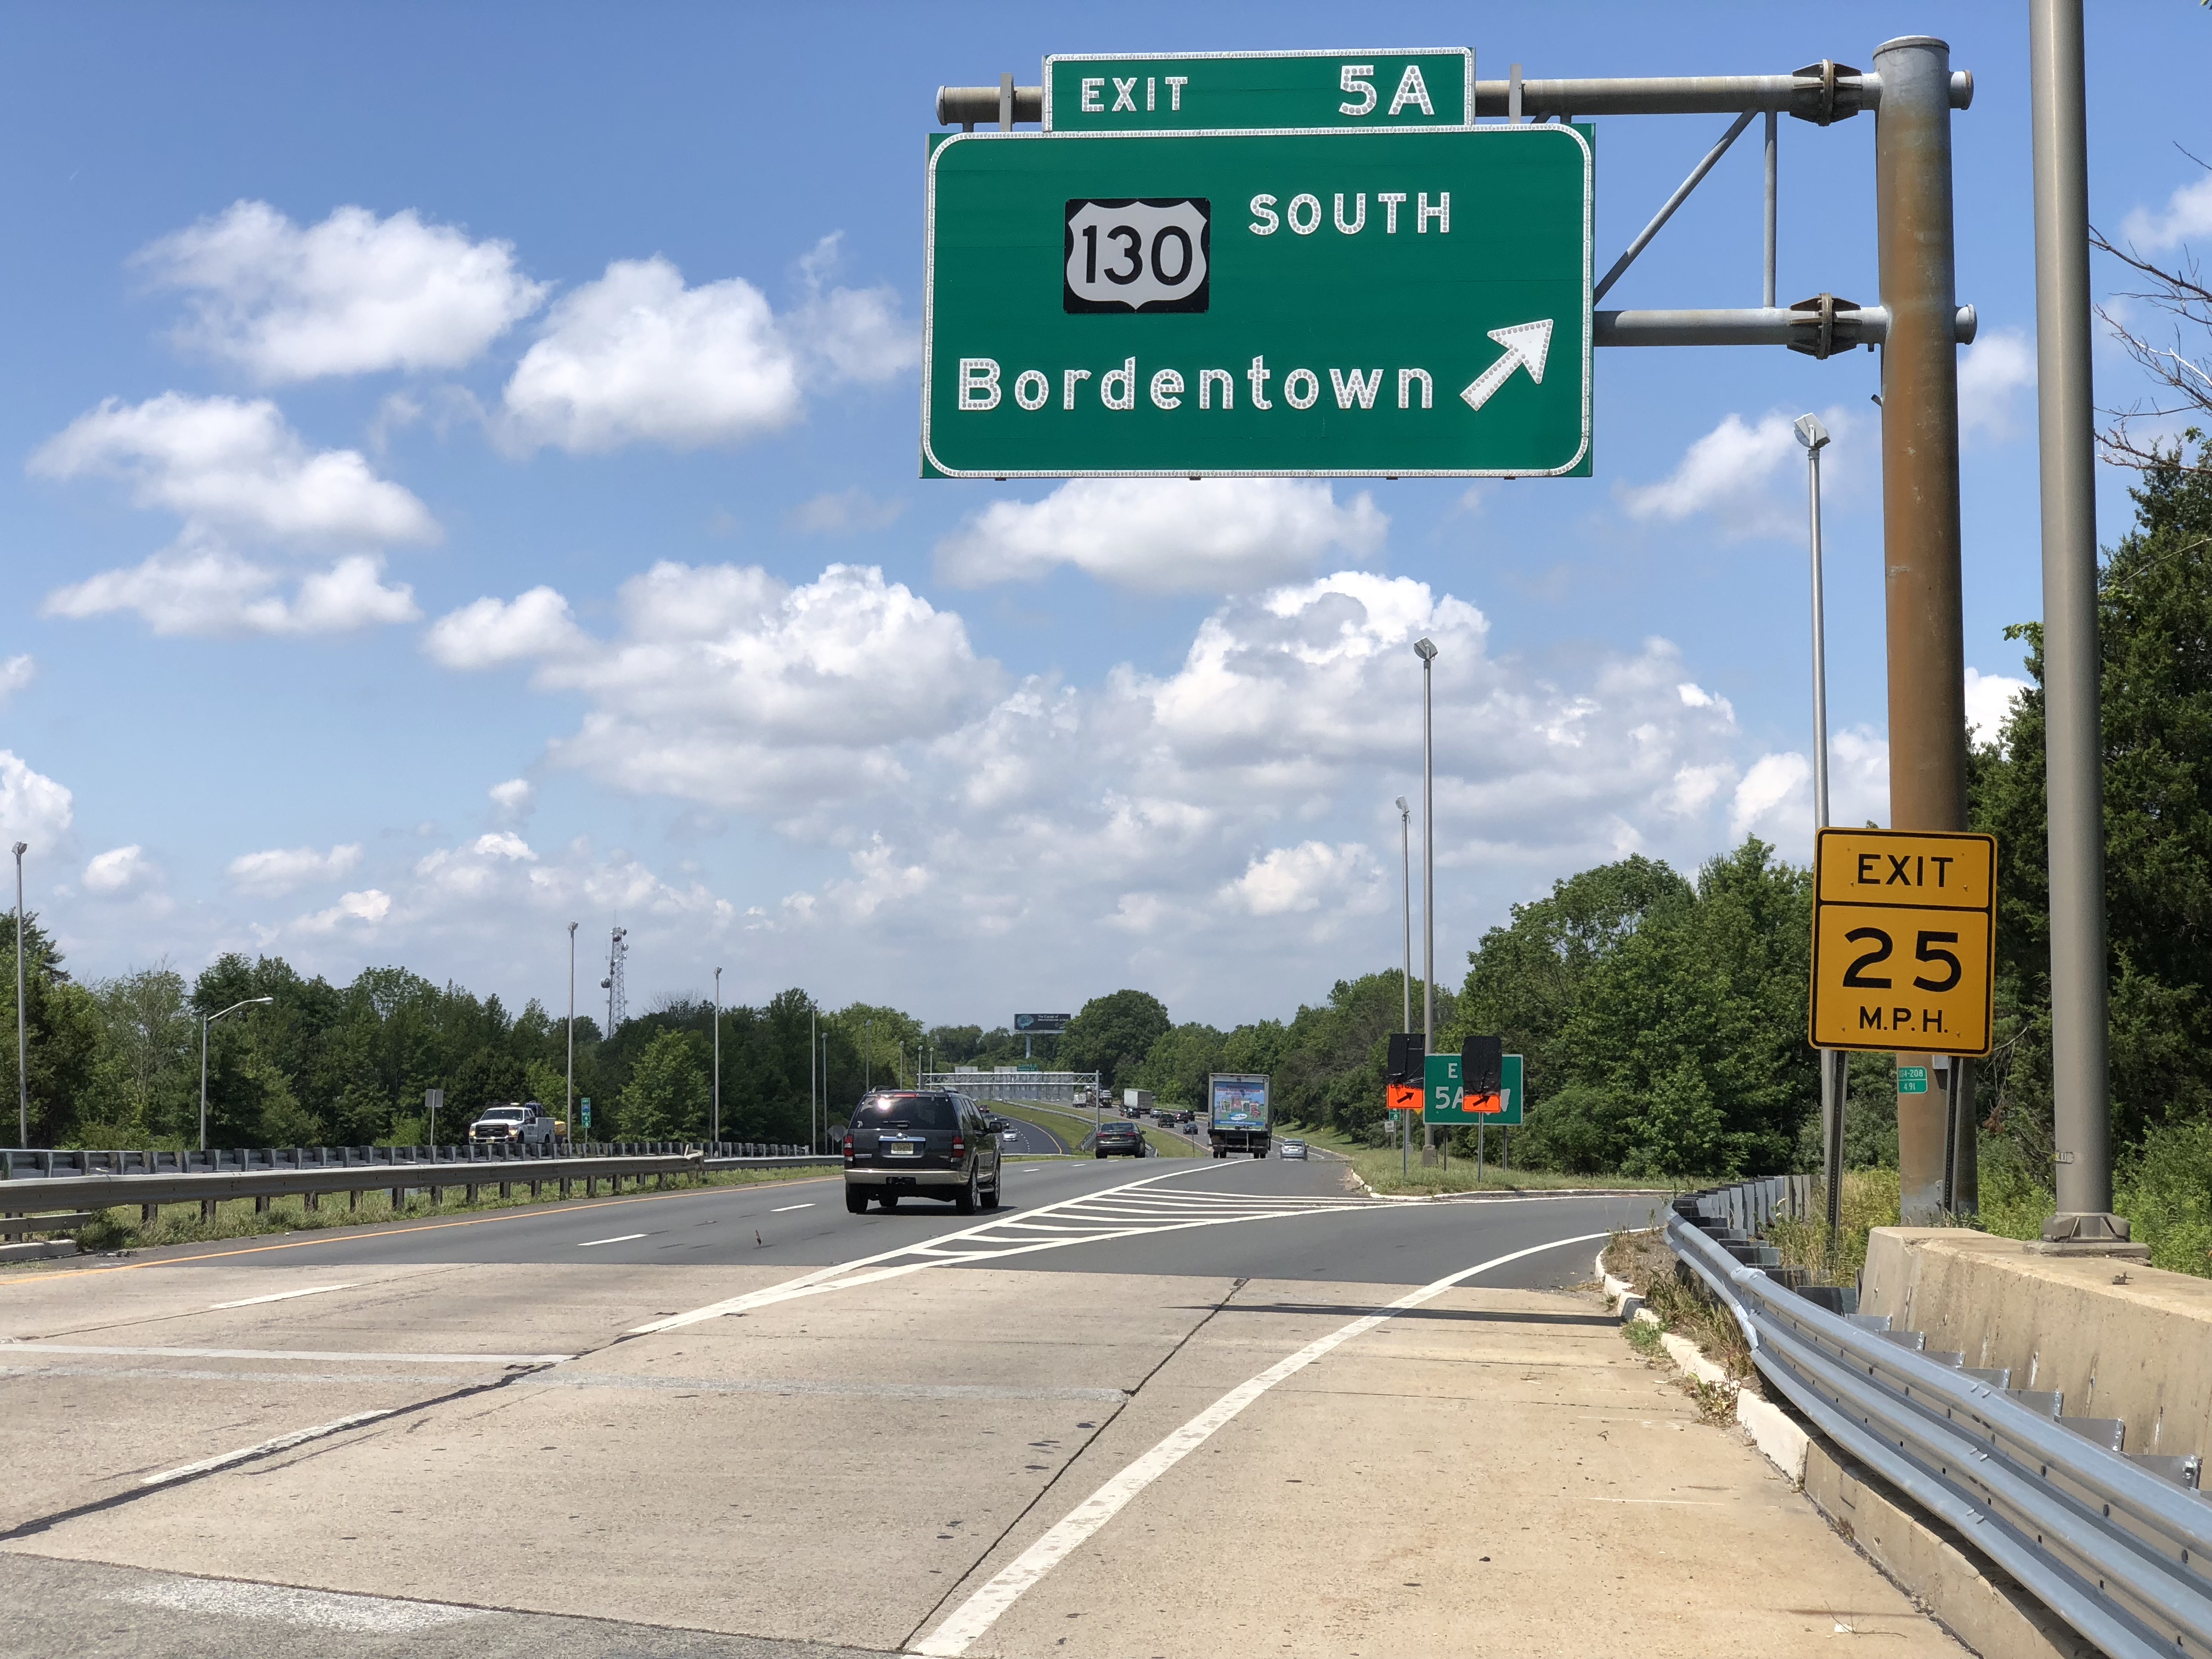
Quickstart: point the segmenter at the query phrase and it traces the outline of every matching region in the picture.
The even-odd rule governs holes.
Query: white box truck
[[[1148,1115],[1153,1108],[1155,1098],[1154,1091],[1134,1088],[1125,1088],[1122,1092],[1122,1105],[1125,1114],[1132,1115]]]
[[[1220,1158],[1239,1152],[1262,1159],[1268,1155],[1271,1141],[1269,1077],[1262,1074],[1212,1074],[1208,1080],[1208,1135],[1214,1158]]]

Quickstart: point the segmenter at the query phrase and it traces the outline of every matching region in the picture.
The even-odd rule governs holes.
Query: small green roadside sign
[[[1461,48],[1424,51],[1365,51],[1105,56],[1054,55],[1046,58],[1042,127],[1046,132],[1237,131],[1474,125],[1475,88],[1474,53]]]
[[[1929,1092],[1928,1067],[1919,1065],[1903,1065],[1896,1067],[1896,1091],[1900,1094],[1920,1094]]]
[[[1431,1125],[1518,1127],[1523,1122],[1523,1056],[1506,1054],[1502,1060],[1499,1095],[1468,1100],[1462,1082],[1462,1060],[1458,1054],[1429,1055],[1425,1063],[1424,1123]],[[1486,1111],[1477,1109],[1486,1103],[1494,1109]]]
[[[934,143],[928,166],[922,464],[926,477],[1554,476],[1589,470],[1591,147],[1572,125],[1500,125],[1471,128],[1383,128],[1273,133],[955,133]]]

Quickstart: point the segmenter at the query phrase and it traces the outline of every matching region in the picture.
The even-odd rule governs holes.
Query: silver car
[[[1306,1143],[1300,1139],[1286,1139],[1279,1142],[1279,1155],[1282,1158],[1305,1161],[1308,1158],[1308,1150]]]

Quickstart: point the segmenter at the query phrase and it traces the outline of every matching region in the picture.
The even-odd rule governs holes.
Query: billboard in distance
[[[1210,1079],[1209,1114],[1211,1127],[1218,1128],[1264,1129],[1269,1126],[1268,1077],[1263,1074],[1213,1074]]]
[[[1014,1018],[1014,1031],[1024,1035],[1044,1035],[1064,1033],[1073,1017],[1066,1013],[1018,1013]]]

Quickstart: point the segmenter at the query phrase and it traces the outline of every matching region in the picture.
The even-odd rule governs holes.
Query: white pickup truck
[[[489,1107],[469,1127],[468,1138],[472,1143],[505,1141],[529,1147],[544,1146],[550,1150],[558,1139],[556,1121],[542,1104],[533,1101],[515,1104],[504,1104]]]

